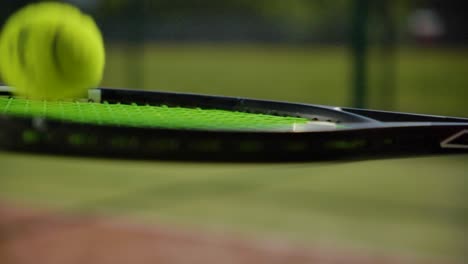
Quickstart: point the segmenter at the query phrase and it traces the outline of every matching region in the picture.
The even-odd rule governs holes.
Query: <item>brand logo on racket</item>
[[[451,148],[464,149],[468,149],[468,128],[467,130],[463,130],[453,135],[441,142],[441,144],[440,144],[442,148]]]

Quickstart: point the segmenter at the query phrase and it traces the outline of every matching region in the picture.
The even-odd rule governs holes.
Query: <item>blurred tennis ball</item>
[[[16,94],[34,99],[65,99],[77,97],[85,94],[86,90],[98,86],[102,78],[105,61],[105,51],[102,36],[99,29],[93,19],[72,5],[56,2],[45,2],[29,5],[19,10],[8,19],[0,35],[0,74],[7,85],[14,87]]]

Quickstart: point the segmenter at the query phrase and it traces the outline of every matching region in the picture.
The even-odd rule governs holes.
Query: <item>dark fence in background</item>
[[[295,33],[294,27],[284,25],[278,22],[272,22],[255,16],[221,17],[211,17],[184,17],[183,19],[171,20],[145,19],[143,24],[139,24],[135,25],[135,21],[111,18],[107,19],[97,19],[105,35],[107,40],[122,41],[128,40],[128,35],[137,30],[144,29],[144,33],[143,40],[147,41],[190,42],[238,42],[304,44],[309,43],[338,44],[347,42],[346,28],[339,24],[329,24],[325,27],[307,32]]]
[[[251,42],[312,43],[327,43],[332,44],[343,43],[349,41],[350,23],[350,11],[356,0],[337,0],[333,1],[315,0],[293,0],[289,1],[271,0],[226,0],[222,1],[210,0],[188,1],[174,0],[67,0],[92,13],[98,20],[106,37],[112,40],[124,41],[129,39],[128,33],[140,28],[145,40],[158,41]],[[419,30],[428,32],[432,30],[433,36],[432,43],[447,45],[468,45],[468,18],[465,14],[468,4],[463,0],[393,0],[391,1],[370,1],[370,30],[378,31],[385,22],[384,11],[390,11],[394,16],[395,28],[398,32],[398,41],[414,43],[427,42],[427,36],[413,32]],[[28,3],[40,1],[22,0],[0,0],[0,23],[2,24],[11,13]]]

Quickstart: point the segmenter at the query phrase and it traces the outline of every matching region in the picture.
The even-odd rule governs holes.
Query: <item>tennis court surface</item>
[[[164,263],[463,263],[466,256],[466,206],[465,199],[467,154],[345,162],[327,162],[268,164],[195,163],[133,161],[64,157],[3,152],[0,156],[3,168],[0,190],[2,203],[1,210],[1,257],[9,263],[60,263],[77,261],[91,263],[118,263],[128,259]]]

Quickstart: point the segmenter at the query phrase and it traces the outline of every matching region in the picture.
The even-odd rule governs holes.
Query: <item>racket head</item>
[[[205,111],[210,115],[217,111],[239,114],[247,118],[260,115],[282,120],[270,126],[225,126],[218,124],[214,126],[193,125],[184,124],[184,120],[192,118],[190,115],[178,121],[176,126],[156,124],[130,125],[126,123],[86,122],[64,118],[50,117],[45,114],[27,115],[18,115],[4,114],[0,116],[0,125],[4,128],[0,134],[0,144],[2,149],[88,156],[177,160],[270,161],[284,160],[295,161],[347,158],[359,156],[377,156],[393,154],[464,152],[465,148],[449,148],[441,146],[441,142],[467,128],[467,119],[372,111],[366,115],[360,113],[358,109],[346,109],[334,107],[216,96],[165,92],[140,91],[121,89],[100,88],[89,90],[89,98],[72,104],[80,104],[96,108],[128,107],[137,111],[140,107],[153,108],[184,109],[188,111]],[[412,118],[416,120],[419,116],[420,121],[403,121]],[[5,95],[11,100],[22,100],[9,97],[7,90]],[[132,119],[132,114],[127,114],[127,119]],[[379,115],[386,121],[378,120]],[[48,102],[41,102],[47,106]],[[283,118],[289,122],[285,124]]]

